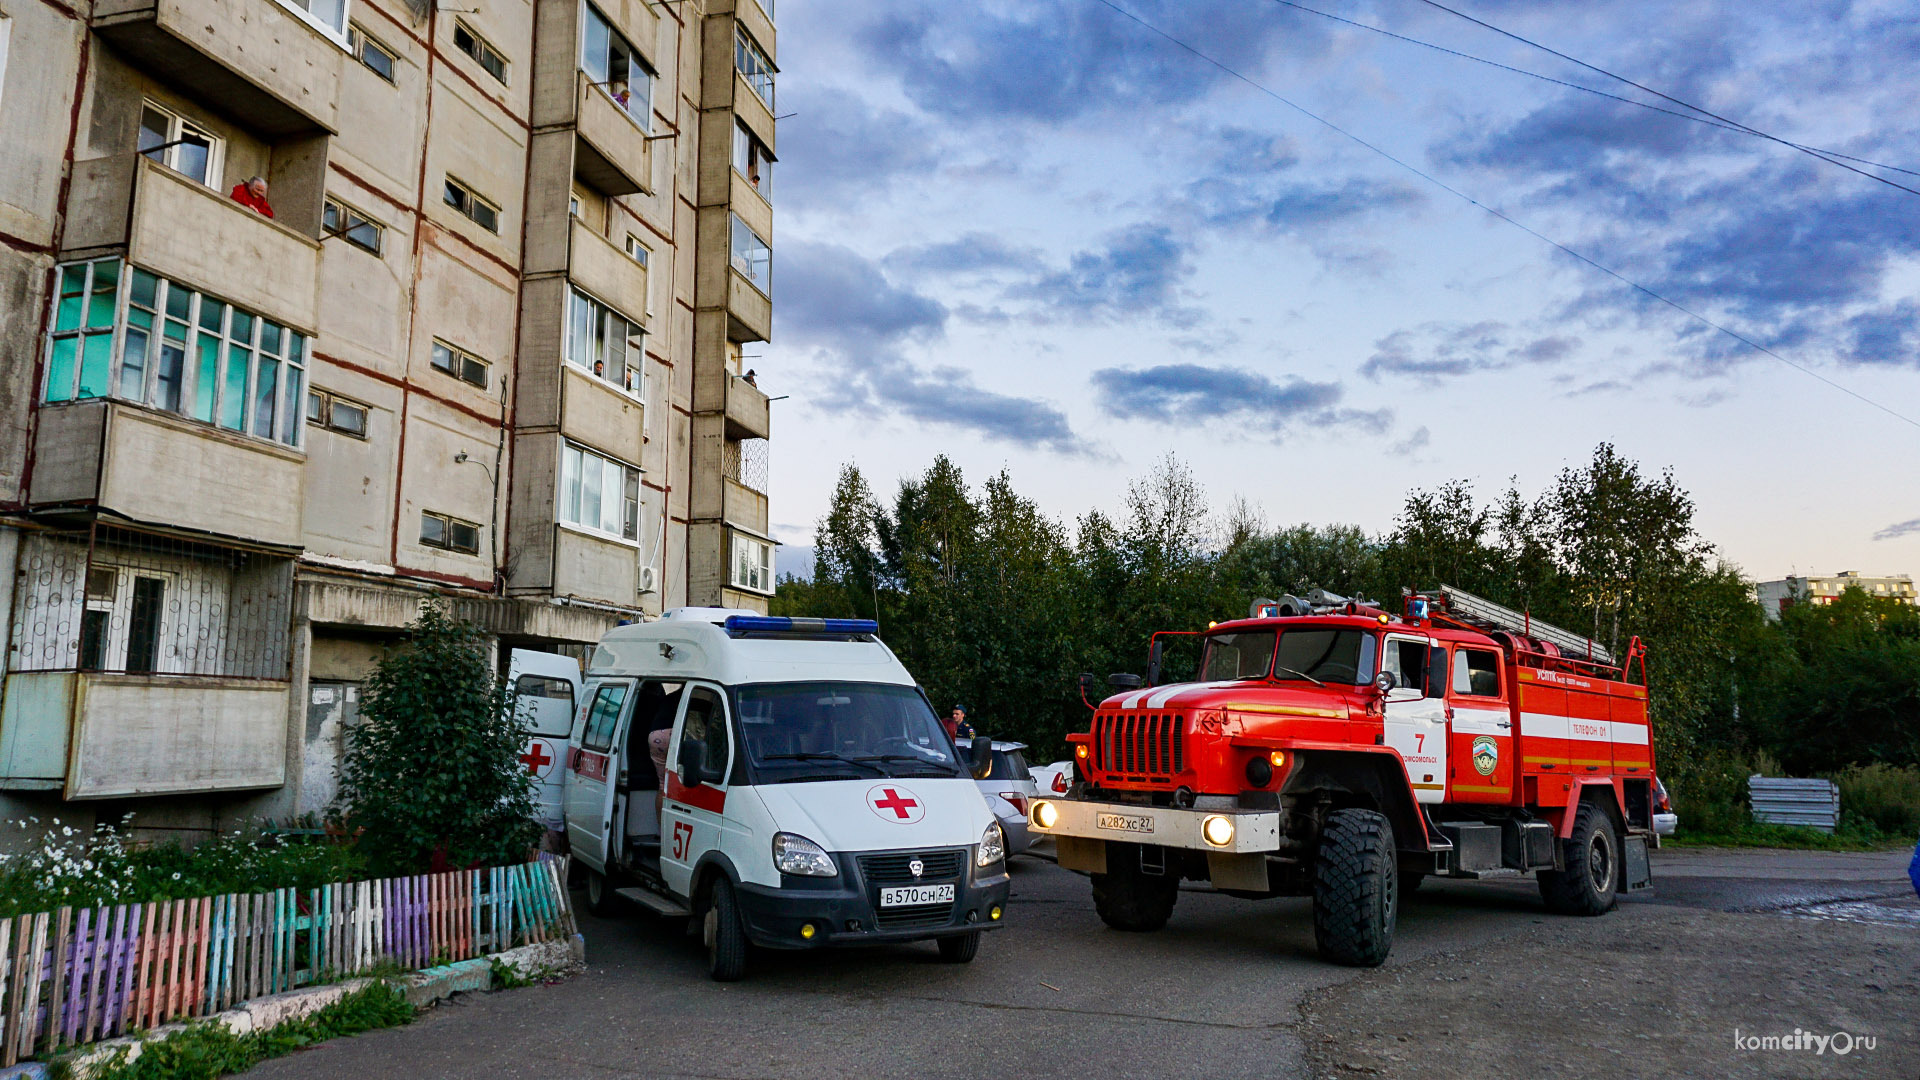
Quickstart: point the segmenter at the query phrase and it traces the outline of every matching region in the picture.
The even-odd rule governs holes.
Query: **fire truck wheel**
[[[1139,865],[1139,847],[1114,845],[1109,848],[1108,873],[1091,875],[1093,897],[1097,913],[1107,925],[1118,930],[1142,932],[1160,930],[1169,919],[1178,895],[1178,876],[1171,872],[1159,875],[1146,874]]]
[[[1313,914],[1316,944],[1323,959],[1349,966],[1379,966],[1390,952],[1397,917],[1399,882],[1391,823],[1384,815],[1367,809],[1342,809],[1329,814],[1321,834],[1315,869]]]
[[[1572,835],[1563,845],[1567,869],[1563,871],[1540,871],[1539,878],[1541,895],[1547,907],[1556,913],[1589,916],[1600,915],[1614,908],[1619,877],[1619,845],[1611,817],[1596,803],[1583,802],[1577,812]]]
[[[587,906],[589,912],[600,917],[607,917],[616,914],[621,902],[605,874],[585,867]]]
[[[939,938],[937,942],[940,958],[944,963],[970,963],[977,953],[982,932],[975,931],[963,935]]]
[[[731,882],[723,876],[714,882],[704,920],[704,937],[708,952],[709,972],[714,981],[738,981],[745,973],[748,944],[744,926]]]

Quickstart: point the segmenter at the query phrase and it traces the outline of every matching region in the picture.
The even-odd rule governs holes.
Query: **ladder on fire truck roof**
[[[1612,667],[1616,664],[1610,650],[1590,638],[1549,624],[1456,587],[1441,585],[1433,596],[1446,616],[1479,629],[1502,630],[1552,643],[1574,658],[1587,659]]]

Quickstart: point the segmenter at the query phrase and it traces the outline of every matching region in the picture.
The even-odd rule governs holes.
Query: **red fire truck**
[[[1156,686],[1167,633],[1153,635],[1146,678],[1118,674],[1109,680],[1119,691],[1096,706],[1089,732],[1071,735],[1077,780],[1064,798],[1038,799],[1029,810],[1033,829],[1056,838],[1060,865],[1089,874],[1100,918],[1119,930],[1150,931],[1166,924],[1184,879],[1242,898],[1312,895],[1315,938],[1322,957],[1345,965],[1378,966],[1390,951],[1400,898],[1427,876],[1474,879],[1534,874],[1548,909],[1595,916],[1613,908],[1618,892],[1648,887],[1655,793],[1643,650],[1636,639],[1619,662],[1600,644],[1460,590],[1444,587],[1427,594],[1407,594],[1402,614],[1323,592],[1254,603],[1251,618],[1213,624],[1201,637],[1198,679]]]

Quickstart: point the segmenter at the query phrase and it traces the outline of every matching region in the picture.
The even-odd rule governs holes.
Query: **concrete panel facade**
[[[286,715],[289,686],[286,682],[107,675],[75,675],[75,725],[65,798],[74,799],[221,791],[278,786],[285,776]]]

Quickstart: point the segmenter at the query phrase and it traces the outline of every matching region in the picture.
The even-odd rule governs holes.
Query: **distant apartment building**
[[[1829,576],[1809,575],[1788,577],[1778,580],[1758,583],[1755,587],[1756,596],[1768,618],[1777,620],[1782,610],[1795,603],[1830,604],[1848,588],[1858,588],[1869,595],[1897,599],[1910,604],[1917,603],[1913,578],[1909,575],[1871,577],[1849,570]]]
[[[0,18],[0,565],[13,571],[0,594],[0,819],[28,812],[198,830],[241,817],[322,810],[363,678],[428,595],[442,596],[499,644],[582,654],[607,628],[687,603],[764,609],[773,584],[767,498],[768,396],[742,376],[742,345],[770,337],[775,54],[772,0],[520,0],[443,8],[417,0],[9,0]]]

